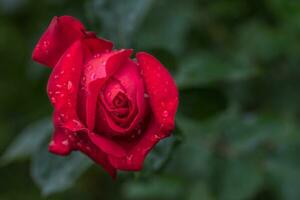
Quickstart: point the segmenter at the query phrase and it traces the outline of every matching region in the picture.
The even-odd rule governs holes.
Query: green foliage
[[[74,152],[67,157],[61,157],[54,155],[50,154],[47,150],[47,146],[48,145],[44,144],[44,148],[42,148],[34,154],[33,160],[31,168],[31,172],[33,179],[41,189],[43,195],[48,195],[55,192],[63,191],[71,187],[81,174],[91,166],[92,161],[83,155],[78,152]]]
[[[0,0],[0,54],[3,55],[0,60],[3,71],[0,75],[1,100],[0,105],[0,137],[1,165],[0,199],[21,199],[11,188],[20,188],[19,183],[26,189],[21,190],[22,199],[41,199],[38,190],[31,184],[32,180],[21,173],[28,170],[28,163],[21,158],[29,155],[33,161],[30,166],[33,180],[47,198],[54,199],[74,199],[78,195],[87,199],[124,199],[251,200],[267,199],[278,200],[300,200],[300,164],[299,160],[300,142],[300,81],[300,61],[299,57],[300,47],[300,2],[292,0],[257,0],[249,1],[237,0],[227,1],[189,0],[183,1],[159,0],[90,0],[70,1]],[[67,157],[61,157],[49,154],[46,149],[51,127],[48,120],[42,120],[52,112],[44,90],[50,70],[34,64],[30,60],[32,47],[53,15],[71,14],[79,18],[92,30],[103,36],[115,41],[118,48],[133,48],[137,51],[149,51],[158,58],[172,73],[180,90],[180,102],[178,114],[176,119],[177,127],[172,137],[161,141],[147,158],[143,171],[134,173],[120,173],[119,179],[113,183],[97,165],[90,169],[91,162],[81,154],[73,153]]]
[[[45,119],[40,121],[39,121],[32,124],[27,127],[23,132],[19,134],[17,138],[15,138],[13,143],[8,147],[6,151],[3,155],[1,160],[6,164],[20,158],[33,155],[35,152],[39,152],[39,148],[44,141],[49,138],[50,135],[52,130],[52,126],[51,119]]]

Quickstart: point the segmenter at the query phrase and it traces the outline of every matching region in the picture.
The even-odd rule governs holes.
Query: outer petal
[[[116,51],[104,54],[98,58],[96,58],[90,61],[85,68],[83,79],[85,79],[84,92],[85,92],[86,116],[86,123],[89,130],[94,130],[95,121],[96,105],[98,95],[101,88],[107,79],[108,79],[118,70],[121,65],[131,54],[132,50],[119,50],[121,51]]]
[[[85,34],[84,33],[85,29],[83,25],[82,25],[80,21],[70,16],[63,16],[59,17],[54,17],[51,22],[49,26],[40,39],[35,48],[32,55],[33,60],[45,65],[52,67],[56,65],[56,64],[67,48],[69,48],[75,41],[79,39],[84,38]]]
[[[88,48],[90,52],[94,57],[98,57],[103,53],[111,51],[113,46],[113,43],[107,40],[101,38],[91,37],[93,38],[88,38],[84,39],[84,42],[85,44]]]
[[[144,160],[148,153],[155,145],[158,141],[162,139],[168,135],[162,128],[160,124],[156,122],[154,118],[152,118],[149,125],[147,130],[146,131],[137,142],[130,142],[127,144],[122,144],[129,148],[129,149],[127,153],[127,156],[122,158],[118,158],[111,155],[110,154],[109,159],[112,165],[116,168],[122,170],[137,171],[142,169],[143,164]]]
[[[47,89],[49,98],[55,109],[59,111],[63,111],[63,117],[64,121],[72,119],[76,116],[76,107],[77,93],[81,74],[83,62],[83,54],[81,41],[77,41],[66,51],[53,70],[50,76]]]
[[[69,136],[70,132],[70,131],[60,126],[60,122],[61,122],[60,118],[60,114],[58,112],[54,112],[53,117],[53,119],[55,130],[53,134],[52,139],[49,145],[49,151],[55,154],[62,155],[66,155],[70,153],[73,149],[73,147],[69,140],[68,134]]]
[[[87,132],[83,131],[77,133],[76,144],[75,142],[76,146],[75,148],[83,152],[84,153],[97,163],[101,165],[112,177],[112,178],[116,178],[116,170],[111,164],[106,153],[102,152],[97,146],[93,144],[89,138]]]
[[[169,131],[174,128],[174,120],[178,105],[178,91],[174,81],[172,77],[166,69],[157,59],[150,55],[144,52],[141,52],[136,55],[138,63],[142,70],[147,91],[149,95],[150,105],[151,103],[153,113],[155,117],[157,122],[161,125],[163,130]]]
[[[68,137],[72,130],[72,129],[82,127],[79,121],[78,122],[75,110],[76,102],[76,95],[77,85],[79,81],[81,70],[81,66],[83,58],[82,53],[82,46],[79,40],[70,47],[62,57],[52,72],[49,79],[48,84],[48,93],[50,100],[54,106],[55,110],[54,112],[53,119],[55,130],[52,140],[50,143],[49,148],[50,152],[55,153],[61,155],[65,155],[69,153],[72,149],[72,145]]]
[[[94,144],[100,149],[110,155],[112,155],[118,157],[124,157],[126,154],[125,150],[119,145],[110,139],[108,139],[100,135],[97,135],[93,133],[91,133],[90,132],[89,137]]]

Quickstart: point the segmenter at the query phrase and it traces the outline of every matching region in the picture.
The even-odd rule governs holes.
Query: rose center
[[[120,108],[124,107],[122,108],[128,107],[128,99],[124,93],[119,92],[114,98],[113,101],[113,106],[117,108]]]

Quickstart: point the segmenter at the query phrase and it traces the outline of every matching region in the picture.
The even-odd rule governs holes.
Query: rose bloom
[[[113,44],[109,41],[99,38],[92,32],[88,32],[78,20],[70,16],[62,16],[54,17],[49,26],[43,34],[33,51],[32,59],[40,63],[52,67],[52,72],[49,78],[47,89],[49,98],[54,108],[53,119],[55,130],[49,146],[49,151],[59,155],[66,155],[75,150],[81,151],[103,167],[112,177],[116,177],[117,170],[127,170],[132,171],[141,170],[146,155],[160,140],[168,136],[174,128],[174,119],[178,104],[178,91],[174,81],[168,71],[157,59],[145,52],[136,53],[136,59],[129,59],[132,53],[131,49],[112,50]]]

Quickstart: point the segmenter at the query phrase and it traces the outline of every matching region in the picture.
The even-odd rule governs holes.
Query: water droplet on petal
[[[86,147],[87,151],[91,151],[91,148],[88,146]]]
[[[67,88],[69,91],[72,87],[72,82],[70,81],[69,80],[67,84]]]
[[[70,145],[69,144],[69,141],[68,140],[64,140],[63,142],[62,140],[62,144],[66,146]]]
[[[99,58],[101,54],[98,53],[94,55],[94,58]]]
[[[55,74],[54,79],[58,79],[58,77],[60,76],[56,75]]]
[[[160,136],[156,134],[154,136],[155,139],[160,139]]]
[[[56,102],[56,101],[55,97],[51,97],[51,101],[54,105]]]
[[[139,135],[143,132],[142,131],[140,128],[137,132],[138,136]]]
[[[132,162],[133,155],[131,154],[132,155],[128,155],[127,158],[127,162],[130,163]]]
[[[81,123],[80,122],[76,120],[72,120],[75,124],[77,127],[81,126]]]
[[[165,121],[169,114],[169,112],[165,110],[166,111],[163,111],[162,115],[163,117],[164,122]]]
[[[59,73],[63,75],[64,74],[64,70],[63,70]]]
[[[145,93],[144,94],[144,98],[149,98],[149,94]]]
[[[91,78],[93,81],[96,77],[96,74],[94,73],[92,73]]]

